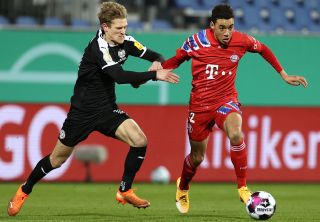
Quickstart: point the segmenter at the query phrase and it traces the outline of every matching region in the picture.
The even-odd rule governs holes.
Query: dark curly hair
[[[227,19],[234,18],[234,15],[233,10],[230,5],[225,4],[222,4],[215,6],[212,10],[211,20],[214,24],[215,23],[217,19]]]

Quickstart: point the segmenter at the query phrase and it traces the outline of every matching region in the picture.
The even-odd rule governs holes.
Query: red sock
[[[189,184],[191,181],[196,172],[197,167],[195,167],[191,159],[190,154],[185,158],[182,172],[181,177],[179,188],[182,190],[188,190],[189,188]]]
[[[230,156],[231,154],[231,160],[234,166],[235,171],[237,178],[237,182],[238,188],[243,187],[241,186],[246,186],[247,168],[247,150],[244,141],[239,145],[231,145]]]

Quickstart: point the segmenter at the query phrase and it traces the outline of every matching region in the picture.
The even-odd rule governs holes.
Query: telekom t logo
[[[207,78],[208,79],[214,79],[214,75],[218,75],[219,74],[218,69],[219,71],[219,66],[217,65],[212,64],[208,64],[206,65],[206,69],[205,73],[209,75]],[[227,72],[223,71],[222,70],[221,75],[225,76],[223,75],[226,75]],[[227,73],[230,75],[233,73],[230,71]]]

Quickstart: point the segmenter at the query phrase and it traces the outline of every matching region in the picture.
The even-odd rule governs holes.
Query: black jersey
[[[86,48],[79,66],[78,77],[74,88],[74,92],[71,98],[71,107],[84,111],[93,111],[105,109],[111,109],[116,106],[115,83],[116,82],[120,84],[129,83],[138,83],[152,79],[155,80],[156,75],[156,71],[144,72],[139,72],[123,71],[122,66],[127,59],[129,55],[142,58],[151,61],[164,61],[163,57],[159,54],[148,49],[137,41],[131,36],[125,36],[124,43],[112,46],[111,46],[103,39],[103,30],[98,30],[96,36],[91,40]]]

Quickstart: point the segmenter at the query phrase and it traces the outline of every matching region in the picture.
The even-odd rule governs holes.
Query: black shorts
[[[130,118],[126,113],[118,108],[102,112],[83,112],[76,109],[71,108],[65,121],[60,131],[59,138],[62,144],[72,147],[76,146],[79,143],[87,138],[92,131],[97,131],[107,136],[115,138],[115,133],[117,129],[125,120]]]

